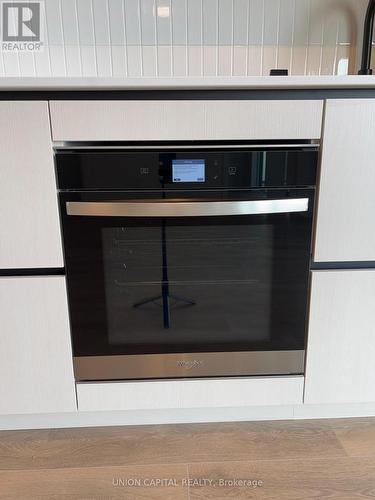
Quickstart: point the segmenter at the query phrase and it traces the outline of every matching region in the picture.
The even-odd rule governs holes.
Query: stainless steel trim
[[[277,144],[225,144],[181,145],[161,145],[163,144],[149,145],[138,144],[134,145],[111,145],[110,143],[105,145],[92,143],[88,144],[83,144],[72,142],[54,142],[54,150],[74,149],[77,150],[84,150],[88,149],[103,150],[148,150],[208,150],[213,149],[215,150],[228,149],[232,150],[245,148],[251,150],[255,149],[261,151],[269,149],[291,149],[289,150],[305,148],[314,149],[319,149],[319,140],[309,143]]]
[[[262,214],[288,213],[293,212],[304,212],[308,210],[309,198],[292,198],[290,199],[262,200],[244,201],[207,201],[201,202],[172,200],[164,201],[136,201],[102,202],[74,202],[70,201],[66,203],[67,214],[75,216],[131,217],[182,217],[205,216],[228,216]]]
[[[116,380],[162,378],[192,378],[230,376],[277,375],[304,374],[305,350],[294,350],[296,351],[219,352],[128,355],[102,356],[74,357],[74,369],[76,381],[103,380]]]

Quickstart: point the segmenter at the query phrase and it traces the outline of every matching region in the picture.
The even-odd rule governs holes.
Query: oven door
[[[67,277],[76,380],[87,380],[275,374],[303,373],[304,366],[305,331],[314,189],[296,189],[291,190],[257,190],[231,194],[211,193],[203,198],[183,196],[175,200],[172,193],[160,194],[161,198],[138,194],[138,199],[127,199],[123,195],[93,194],[61,194]]]

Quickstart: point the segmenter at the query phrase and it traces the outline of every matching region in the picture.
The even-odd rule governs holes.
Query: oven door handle
[[[67,215],[74,216],[113,217],[190,217],[225,216],[268,214],[300,212],[305,212],[308,210],[309,198],[287,198],[287,199],[239,201],[179,201],[175,200],[161,201],[132,201],[98,202],[82,202],[68,201],[66,204]]]

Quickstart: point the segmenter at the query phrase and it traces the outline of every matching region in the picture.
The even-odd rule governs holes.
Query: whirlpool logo
[[[204,363],[203,362],[202,360],[178,360],[176,364],[177,364],[177,367],[180,367],[185,369],[190,370],[194,368],[198,368],[202,367]]]

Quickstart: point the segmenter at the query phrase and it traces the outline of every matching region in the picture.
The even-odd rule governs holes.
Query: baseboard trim
[[[295,405],[273,406],[229,408],[210,408],[150,410],[63,413],[53,414],[12,415],[0,416],[0,430],[7,430],[57,428],[132,425],[145,425],[187,423],[242,421],[316,419],[360,417],[368,417],[375,416],[375,402],[374,403],[327,405]]]

